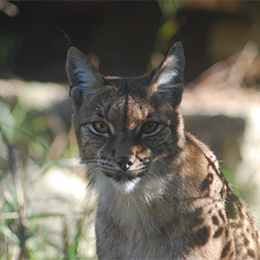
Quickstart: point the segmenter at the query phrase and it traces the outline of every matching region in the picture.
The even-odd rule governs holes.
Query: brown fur
[[[232,191],[221,171],[217,160],[212,152],[192,135],[184,131],[183,120],[178,107],[181,101],[182,91],[182,75],[184,63],[182,44],[178,41],[170,50],[163,63],[151,73],[137,78],[104,77],[93,66],[88,59],[74,47],[69,48],[67,62],[67,72],[72,89],[71,94],[75,110],[73,120],[82,162],[86,164],[88,169],[87,174],[91,184],[98,191],[99,197],[95,226],[97,243],[97,252],[99,259],[246,259],[260,259],[259,231],[248,210]]]

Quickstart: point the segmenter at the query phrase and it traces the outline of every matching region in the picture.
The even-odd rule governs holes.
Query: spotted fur
[[[149,74],[135,78],[103,77],[85,56],[74,47],[69,48],[67,60],[67,73],[72,90],[71,95],[75,110],[73,121],[82,162],[87,165],[87,173],[90,183],[99,194],[99,200],[95,224],[97,252],[99,259],[173,259],[177,260],[218,259],[260,259],[260,244],[259,231],[248,209],[232,191],[229,184],[222,173],[216,158],[209,148],[199,141],[192,135],[184,131],[183,120],[179,109],[182,93],[182,78],[184,63],[184,57],[181,42],[176,42],[160,66]]]

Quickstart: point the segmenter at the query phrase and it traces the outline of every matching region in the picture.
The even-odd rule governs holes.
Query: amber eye
[[[146,134],[150,134],[156,131],[157,127],[158,127],[158,123],[153,122],[150,122],[143,124],[142,129],[141,127],[142,132]]]
[[[96,132],[103,134],[108,132],[109,131],[109,127],[108,124],[107,124],[103,122],[96,122],[92,124],[93,127]]]

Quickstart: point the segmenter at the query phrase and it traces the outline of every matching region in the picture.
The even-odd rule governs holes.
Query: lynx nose
[[[116,161],[116,162],[123,171],[125,171],[129,169],[132,164],[133,166],[134,160],[134,158],[130,157],[118,157]]]

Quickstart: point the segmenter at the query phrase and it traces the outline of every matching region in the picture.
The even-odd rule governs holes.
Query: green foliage
[[[168,51],[171,44],[170,42],[179,29],[179,23],[176,19],[176,15],[179,9],[179,3],[175,1],[171,0],[166,0],[164,1],[157,1],[160,9],[161,11],[161,19],[160,26],[158,30],[156,39],[154,45],[153,51],[150,58],[147,69],[147,71],[150,71],[155,68],[160,64],[163,59],[165,54]]]
[[[165,41],[167,41],[171,39],[176,33],[179,27],[178,23],[175,19],[179,6],[179,4],[175,1],[169,0],[171,1],[158,1],[159,6],[161,10],[162,16],[161,26],[158,31],[158,40]]]
[[[224,168],[222,168],[223,173],[228,181],[231,185],[231,187],[234,193],[236,193],[240,198],[241,196],[240,190],[239,188],[237,184],[236,186],[236,180],[235,171],[230,169]]]
[[[49,119],[54,116],[57,124],[62,125],[58,116],[47,114],[39,115],[17,100],[12,108],[6,100],[0,100],[0,107],[0,220],[0,259],[86,259],[94,256],[94,252],[85,252],[94,246],[93,238],[89,235],[93,221],[95,204],[85,205],[76,210],[73,204],[74,197],[62,204],[68,206],[68,210],[56,209],[54,206],[50,212],[52,197],[47,197],[50,202],[34,202],[34,193],[41,186],[41,182],[51,169],[70,172],[75,171],[75,161],[71,158],[77,158],[78,149],[75,140],[73,131],[66,133],[64,129],[57,131]],[[87,194],[89,198],[85,198],[87,203],[91,198],[91,194]],[[52,228],[58,226],[60,228]]]

